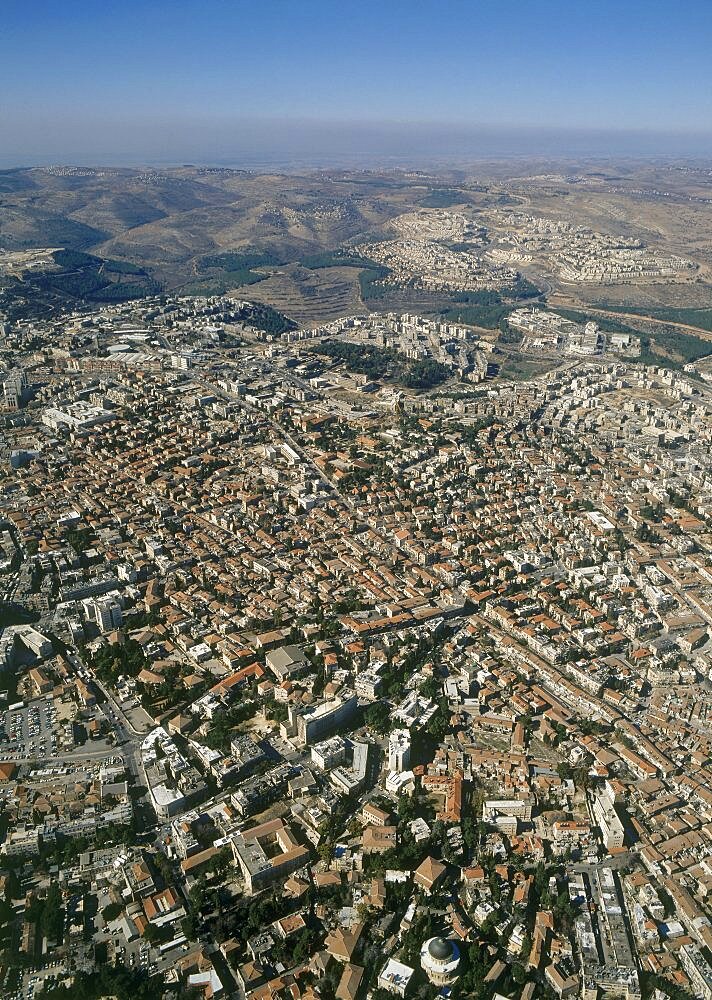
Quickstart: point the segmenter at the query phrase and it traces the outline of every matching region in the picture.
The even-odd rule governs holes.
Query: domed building
[[[457,978],[460,956],[459,948],[456,943],[441,937],[432,937],[423,944],[421,950],[421,966],[431,983],[440,986],[452,984]]]

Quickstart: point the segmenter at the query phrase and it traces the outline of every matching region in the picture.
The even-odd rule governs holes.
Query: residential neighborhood
[[[712,393],[700,378],[608,350],[567,352],[566,362],[528,381],[505,378],[472,328],[394,312],[347,318],[316,328],[274,334],[250,325],[237,299],[162,296],[52,320],[3,324],[1,348],[6,404],[2,417],[2,702],[0,738],[2,994],[26,999],[53,989],[146,988],[145,996],[271,998],[512,997],[712,996],[712,934],[708,901],[712,878]],[[427,392],[410,387],[401,363],[427,360],[446,369]],[[382,374],[362,376],[352,347],[388,351]],[[525,308],[509,322],[558,325]]]

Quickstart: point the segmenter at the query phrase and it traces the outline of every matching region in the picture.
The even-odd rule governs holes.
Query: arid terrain
[[[238,170],[187,166],[165,170],[95,169],[63,167],[9,170],[0,173],[0,252],[62,247],[133,265],[165,290],[195,293],[232,293],[273,306],[300,324],[312,324],[364,309],[363,261],[319,259],[323,254],[356,254],[353,248],[403,237],[397,217],[406,215],[405,233],[418,236],[411,214],[423,209],[457,214],[489,232],[489,240],[499,237],[501,220],[509,213],[580,227],[614,240],[637,240],[656,253],[676,255],[692,263],[684,280],[650,279],[628,283],[565,282],[544,253],[511,265],[548,295],[550,303],[570,308],[611,307],[638,312],[712,308],[712,172],[708,167],[628,164],[605,165],[526,163],[484,163],[471,170],[448,171],[438,175],[415,172],[336,172],[301,175],[256,174]],[[412,281],[409,288],[379,287],[377,307],[411,308],[434,313],[451,304],[454,296],[425,290]],[[0,281],[18,282],[17,264],[0,260]],[[472,250],[469,236],[458,247]],[[221,254],[237,255],[224,261],[214,259]],[[425,227],[424,239],[432,239],[431,229]],[[696,320],[685,325],[705,329]],[[452,247],[453,237],[440,243]]]

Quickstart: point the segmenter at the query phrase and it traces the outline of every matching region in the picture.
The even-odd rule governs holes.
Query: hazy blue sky
[[[337,156],[344,145],[396,156],[429,148],[464,153],[480,140],[486,155],[500,142],[510,145],[522,125],[523,152],[533,143],[566,151],[565,133],[573,128],[572,152],[590,147],[605,152],[611,130],[620,132],[609,141],[649,151],[700,151],[712,149],[712,0],[322,0],[2,0],[0,7],[0,161],[6,164],[48,160],[225,159],[262,155]]]

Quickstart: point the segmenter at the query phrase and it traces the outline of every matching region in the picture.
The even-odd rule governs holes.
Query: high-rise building
[[[296,738],[297,742],[303,746],[311,745],[334,731],[353,716],[359,703],[357,697],[354,693],[336,697],[299,714],[291,705],[287,721],[281,725],[280,730],[283,738]]]
[[[411,735],[408,729],[401,728],[392,731],[389,737],[388,752],[388,767],[390,772],[402,772],[409,769],[410,764],[411,746]]]
[[[121,627],[123,621],[122,608],[118,601],[109,594],[101,597],[88,599],[82,602],[87,620],[94,622],[102,633],[110,632]]]
[[[21,408],[26,400],[27,396],[27,379],[24,371],[18,371],[9,373],[3,384],[3,395],[5,408],[15,410]]]

